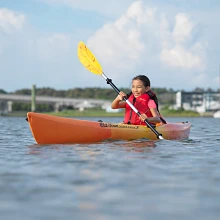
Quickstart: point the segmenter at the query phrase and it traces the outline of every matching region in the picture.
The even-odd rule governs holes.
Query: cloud
[[[146,48],[147,43],[143,39],[147,33],[146,27],[150,25],[151,26],[154,21],[155,9],[145,9],[141,1],[137,1],[128,8],[126,13],[112,23],[108,23],[101,28],[92,36],[88,40],[88,45],[100,56],[100,60],[113,72],[115,72],[115,76],[117,76],[119,72],[124,72],[133,70],[139,64],[142,59],[140,59],[143,54],[149,48]]]
[[[1,37],[0,48],[2,48],[2,53],[4,52],[6,53],[11,50],[15,52],[22,53],[22,57],[29,56],[36,58],[34,59],[40,60],[46,62],[54,61],[61,58],[63,54],[70,50],[70,45],[71,39],[69,35],[61,33],[45,33],[35,29],[29,25],[26,19],[25,15],[6,9],[0,9],[0,29]],[[23,48],[21,51],[21,47]]]
[[[174,28],[172,32],[173,39],[177,44],[180,43],[184,42],[191,39],[192,35],[192,31],[195,25],[192,23],[187,15],[188,14],[179,13],[181,14],[177,14],[175,18],[175,24]]]
[[[205,69],[206,64],[205,47],[199,39],[193,36],[193,31],[196,26],[187,14],[180,13],[175,16],[172,21],[169,22],[165,14],[160,12],[156,7],[149,7],[142,2],[144,1],[135,1],[128,9],[124,15],[112,22],[99,29],[95,34],[88,39],[88,46],[90,46],[99,57],[99,58],[108,71],[111,72],[112,76],[118,80],[122,80],[126,77],[132,78],[135,72],[142,70],[144,70],[154,77],[156,78],[154,73],[158,67],[158,69],[164,66],[172,71],[182,69],[181,72],[190,70],[191,69],[198,72]]]
[[[63,86],[68,78],[73,76],[72,66],[71,62],[74,58],[76,48],[74,40],[75,40],[74,36],[70,34],[58,33],[46,33],[36,29],[29,23],[25,15],[8,9],[0,9],[0,33],[1,37],[0,44],[0,63],[1,85],[3,86],[7,85],[10,91],[13,88],[23,88],[30,87],[32,83],[43,86],[55,86],[59,87],[63,82]]]
[[[0,37],[1,35],[0,42],[0,57],[8,47],[9,48],[10,48],[14,41],[16,33],[21,31],[26,21],[25,15],[9,10],[5,8],[0,8]]]
[[[178,68],[179,67],[183,68],[188,69],[194,68],[203,70],[204,69],[205,61],[202,56],[200,52],[199,54],[200,51],[203,52],[203,48],[202,45],[198,44],[199,45],[195,45],[191,48],[185,48],[181,45],[177,45],[179,44],[175,45],[174,46],[174,47],[170,49],[163,49],[161,53],[161,61],[165,63],[167,65]]]
[[[160,57],[161,61],[168,65],[168,66],[177,68],[179,67],[187,69],[191,69],[195,68],[196,69],[203,70],[206,64],[205,55],[205,48],[203,44],[197,39],[195,43],[191,43],[193,36],[193,29],[195,25],[189,18],[186,14],[176,14],[174,28],[170,30],[169,28],[170,26],[163,19],[161,27],[161,36],[167,36],[162,38],[162,45],[163,45]]]
[[[53,33],[55,34],[38,35],[35,39],[32,35],[32,38],[28,40],[28,45],[29,49],[33,51],[33,54],[35,54],[36,58],[43,62],[48,62],[50,63],[57,60],[61,59],[69,52],[72,45],[71,44],[71,36],[70,36],[66,34],[57,33]]]
[[[21,30],[25,22],[25,16],[22,14],[17,13],[12,11],[5,8],[0,8],[0,32],[11,33]]]

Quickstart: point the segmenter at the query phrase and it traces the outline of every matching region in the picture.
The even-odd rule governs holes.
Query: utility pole
[[[36,111],[36,85],[32,85],[32,93],[31,91],[32,98],[31,107],[31,111],[34,112]]]

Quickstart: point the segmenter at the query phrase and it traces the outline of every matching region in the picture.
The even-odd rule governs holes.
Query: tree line
[[[83,88],[76,88],[65,90],[57,90],[53,88],[48,87],[44,87],[42,88],[36,88],[36,95],[41,96],[63,97],[70,98],[85,98],[102,99],[111,101],[115,98],[117,94],[116,93],[112,88],[97,88],[93,87]],[[153,90],[157,95],[160,104],[163,105],[171,105],[175,103],[176,95],[176,91],[172,89],[160,88],[152,88],[152,92]],[[0,93],[3,94],[14,94],[27,95],[31,95],[31,89],[27,88],[23,89],[17,90],[16,91],[8,93],[2,89],[0,89]],[[209,89],[205,90],[201,88],[197,88],[192,91],[193,92],[216,92],[215,90]],[[120,88],[121,91],[123,91],[128,94],[131,90],[128,88]]]

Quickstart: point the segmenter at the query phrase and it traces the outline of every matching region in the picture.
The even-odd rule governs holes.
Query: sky
[[[109,1],[95,0],[0,0],[0,88],[9,93],[20,89],[29,88],[34,84],[39,88],[48,87],[60,90],[65,90],[75,88],[97,87],[105,88],[109,87],[104,78],[88,71],[80,62],[77,55],[78,42],[82,41],[89,47],[101,65],[106,76],[111,79],[118,88],[129,88],[133,77],[140,74],[147,75],[151,81],[151,87],[190,91],[200,88],[217,90],[220,86],[220,0],[214,0],[113,0]]]

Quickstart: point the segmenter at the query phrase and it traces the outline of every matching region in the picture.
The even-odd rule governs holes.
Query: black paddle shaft
[[[146,118],[144,121],[149,128],[155,133],[158,139],[163,139],[162,134],[161,134],[156,130],[152,126],[148,121]],[[115,91],[116,91],[119,95],[120,91],[114,84],[111,79],[110,79],[105,76],[104,77],[106,80],[107,84],[110,84]],[[141,113],[138,111],[135,113],[139,116],[141,116]],[[123,97],[123,98],[126,102],[128,101],[126,97]]]

